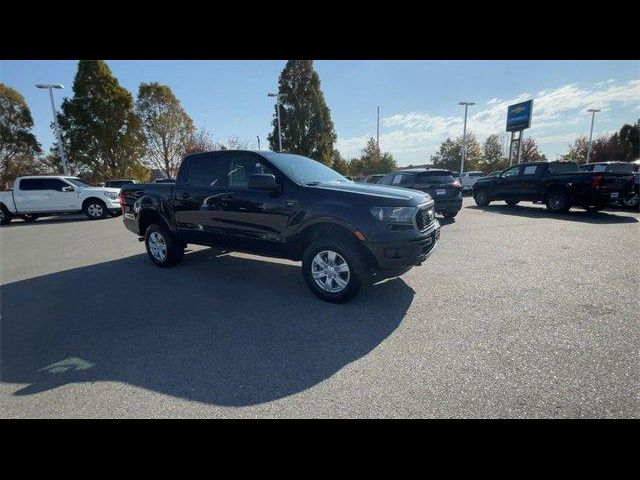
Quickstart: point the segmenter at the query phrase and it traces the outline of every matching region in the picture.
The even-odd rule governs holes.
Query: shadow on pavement
[[[614,224],[637,223],[638,219],[632,216],[624,215],[617,215],[603,211],[595,212],[588,212],[582,209],[573,209],[566,213],[555,213],[548,211],[545,207],[523,205],[509,206],[505,204],[495,204],[484,207],[480,207],[475,205],[465,207],[465,208],[503,214],[532,218],[551,218],[572,221],[596,224]]]
[[[52,216],[43,216],[32,222],[27,222],[15,216],[8,225],[3,225],[2,228],[34,226],[61,223],[84,222],[90,222],[91,220],[83,214],[64,214],[66,215]],[[112,218],[110,215],[106,219]]]
[[[170,395],[217,405],[234,406],[258,404],[298,393],[327,379],[346,365],[369,353],[398,327],[413,299],[414,291],[398,278],[363,290],[357,298],[345,305],[327,304],[317,299],[306,289],[299,266],[232,256],[213,257],[208,249],[186,254],[184,263],[173,269],[160,269],[153,266],[145,254],[2,285],[1,321],[0,378],[2,382],[28,384],[14,395],[31,395],[73,382],[120,381]]]

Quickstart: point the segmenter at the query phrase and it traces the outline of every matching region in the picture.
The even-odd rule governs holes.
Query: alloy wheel
[[[345,289],[349,282],[351,274],[349,267],[345,259],[337,252],[330,250],[323,250],[315,255],[311,263],[312,276],[316,285],[325,292],[332,293],[338,293]]]

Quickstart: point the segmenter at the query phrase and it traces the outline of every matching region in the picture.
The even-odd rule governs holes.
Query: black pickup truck
[[[633,175],[629,173],[607,172],[581,172],[575,162],[532,162],[511,167],[494,176],[481,178],[473,185],[473,195],[477,206],[486,206],[493,200],[503,200],[512,207],[521,201],[544,202],[549,210],[555,212],[566,212],[573,206],[582,207],[589,211],[596,211],[606,206],[611,200],[624,197],[633,188]]]
[[[126,185],[121,188],[120,199],[125,227],[145,241],[149,258],[159,267],[170,267],[180,262],[188,243],[301,261],[304,279],[311,290],[321,299],[341,304],[354,297],[362,285],[402,274],[430,256],[439,238],[440,226],[434,215],[434,202],[428,194],[413,190],[352,182],[323,164],[302,156],[270,152],[228,150],[195,154],[184,157],[174,184],[146,184]]]

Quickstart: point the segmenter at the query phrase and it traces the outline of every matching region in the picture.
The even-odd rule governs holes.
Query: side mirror
[[[75,189],[71,186],[64,186],[66,187],[62,187],[62,191],[65,192],[73,192],[74,190]]]
[[[270,191],[276,191],[277,187],[275,176],[271,174],[254,174],[249,176],[248,183],[248,188],[251,189]]]

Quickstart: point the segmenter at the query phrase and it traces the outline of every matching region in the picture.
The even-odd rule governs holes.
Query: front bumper
[[[363,242],[375,258],[378,270],[398,270],[407,269],[413,266],[419,265],[428,258],[433,253],[440,236],[440,223],[435,219],[431,224],[418,238],[411,240],[388,242]]]

